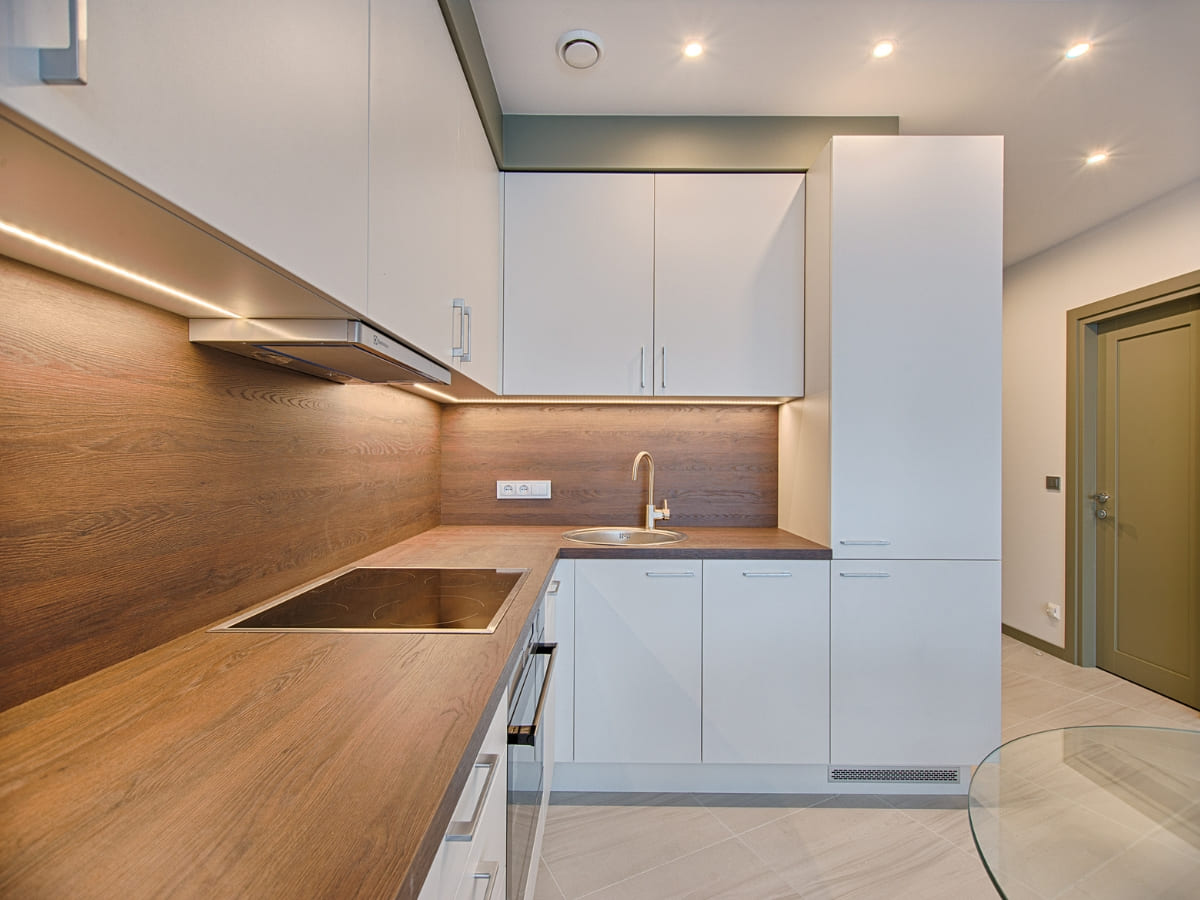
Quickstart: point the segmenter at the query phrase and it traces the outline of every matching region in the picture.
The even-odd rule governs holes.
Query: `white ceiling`
[[[799,115],[899,115],[901,134],[1001,134],[1006,137],[1005,262],[1018,261],[1200,177],[1200,0],[473,0],[473,7],[505,114]],[[602,38],[605,55],[593,70],[572,70],[557,58],[554,45],[563,31],[587,27]],[[871,59],[870,48],[881,38],[894,38],[898,50],[886,60]],[[1063,60],[1063,50],[1080,39],[1093,41],[1093,50],[1075,61]],[[702,40],[708,51],[696,61],[683,58],[680,47],[692,38]],[[1084,167],[1083,158],[1098,149],[1112,154],[1104,164]]]

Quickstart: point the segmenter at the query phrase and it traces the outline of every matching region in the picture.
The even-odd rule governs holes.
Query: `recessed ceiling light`
[[[1085,158],[1085,163],[1089,165],[1094,165],[1105,161],[1108,157],[1108,153],[1102,151],[1091,154]]]
[[[1066,59],[1075,59],[1080,57],[1087,53],[1091,48],[1090,42],[1078,42],[1069,48],[1064,55]]]
[[[693,41],[686,44],[683,49],[683,53],[686,57],[695,58],[703,54],[704,50],[704,45],[697,41]]]
[[[889,56],[895,51],[895,43],[890,40],[880,40],[874,47],[871,54],[876,58],[881,59]]]

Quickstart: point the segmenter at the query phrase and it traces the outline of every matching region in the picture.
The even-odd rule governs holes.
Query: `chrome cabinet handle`
[[[793,573],[784,571],[778,572],[760,572],[742,571],[743,577],[754,578],[775,578],[792,577]]]
[[[558,643],[534,643],[532,653],[536,655],[549,655],[550,659],[546,671],[536,707],[532,723],[528,725],[509,725],[508,730],[507,744],[512,745],[532,746],[536,743],[537,735],[543,715],[557,655]]]
[[[556,580],[552,580],[549,585],[546,592],[548,596],[556,595],[560,588],[560,581]]]
[[[642,345],[641,350],[640,373],[640,388],[644,390],[646,387],[645,346]]]
[[[662,348],[662,361],[661,384],[661,388],[665,390],[667,386],[667,379],[666,375],[667,363],[667,353],[665,343]]]
[[[452,304],[452,316],[458,317],[459,325],[457,343],[452,346],[451,351],[452,358],[465,362],[471,362],[471,309],[463,299],[453,299]]]
[[[498,879],[499,867],[498,863],[489,861],[485,863],[481,863],[481,869],[475,872],[473,876],[477,884],[480,879],[486,879],[488,883],[483,900],[491,900],[496,883]]]
[[[488,772],[471,817],[468,821],[453,821],[448,825],[445,841],[470,841],[474,838],[482,813],[484,805],[497,771],[499,758],[498,754],[484,754],[477,758],[474,769],[486,768]]]
[[[890,573],[882,572],[839,572],[840,577],[849,578],[887,578],[891,577]]]
[[[67,0],[68,9],[69,41],[67,48],[39,48],[39,77],[45,84],[76,84],[83,85],[87,84],[86,47],[87,23],[86,0]]]
[[[880,539],[852,539],[848,540],[840,540],[839,543],[845,546],[885,546],[890,545],[890,540]]]
[[[646,577],[657,578],[685,578],[695,577],[695,572],[648,572],[650,571],[644,573]]]

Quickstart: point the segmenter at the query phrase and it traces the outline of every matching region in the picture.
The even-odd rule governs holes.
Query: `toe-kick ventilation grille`
[[[957,767],[935,768],[871,767],[829,767],[829,782],[897,782],[920,783],[960,783],[960,771]]]

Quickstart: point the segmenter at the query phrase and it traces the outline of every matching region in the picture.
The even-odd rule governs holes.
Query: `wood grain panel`
[[[185,319],[0,256],[0,373],[5,387],[0,402],[0,462],[3,466],[0,565],[0,708],[11,706],[187,632],[439,523],[440,412],[431,402],[385,386],[339,386],[189,343]]]
[[[662,526],[776,526],[777,507],[777,466],[778,416],[776,407],[619,405],[545,406],[468,405],[444,408],[442,426],[442,523],[447,524],[641,524],[647,489],[644,467],[636,483],[631,480],[631,467],[638,450],[650,450],[656,463],[655,504],[668,497],[673,518]],[[496,500],[496,479],[552,479],[552,500]]]

